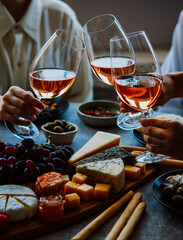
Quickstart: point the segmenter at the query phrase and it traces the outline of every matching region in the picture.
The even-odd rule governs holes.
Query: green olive
[[[61,133],[63,132],[63,129],[59,126],[55,126],[53,129],[54,132]]]
[[[47,130],[52,131],[53,131],[54,124],[50,122],[48,122],[45,127]]]

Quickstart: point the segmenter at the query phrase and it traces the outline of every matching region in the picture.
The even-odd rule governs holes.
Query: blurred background
[[[144,30],[148,36],[155,50],[161,64],[169,51],[171,44],[173,31],[177,23],[180,11],[183,9],[183,0],[89,0],[66,0],[64,1],[73,8],[77,15],[78,19],[83,26],[87,21],[95,16],[106,13],[110,13],[116,16],[119,22],[120,22],[126,33],[140,30]],[[94,76],[94,99],[104,98],[109,99],[109,91],[110,93],[110,98],[116,100],[116,94],[112,87],[106,85],[99,80]],[[101,96],[101,89],[104,94]]]

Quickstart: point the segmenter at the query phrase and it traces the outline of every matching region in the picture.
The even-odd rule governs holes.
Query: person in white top
[[[83,34],[82,27],[78,21],[75,12],[64,2],[57,0],[0,0],[0,70],[1,74],[0,79],[0,119],[9,121],[18,124],[27,125],[32,121],[36,119],[36,117],[44,107],[44,105],[36,99],[35,99],[30,91],[28,75],[30,65],[35,56],[44,44],[57,29],[67,29],[74,33],[78,36],[83,39]],[[76,79],[73,85],[63,97],[72,102],[82,102],[92,97],[92,92],[93,82],[91,69],[85,52],[76,78]],[[16,117],[18,116],[28,119],[23,121]]]
[[[161,67],[162,72],[165,73],[175,72],[179,71],[183,71],[183,9],[180,13],[178,21],[176,25],[173,33],[172,44],[170,50]]]

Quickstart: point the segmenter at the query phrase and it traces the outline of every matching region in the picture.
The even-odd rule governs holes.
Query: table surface
[[[182,224],[183,226],[183,220],[182,215],[176,212],[171,211],[165,207],[160,204],[153,196],[152,191],[152,183],[157,177],[165,172],[173,170],[173,168],[161,167],[160,172],[150,181],[140,188],[135,191],[141,192],[143,196],[142,200],[146,202],[146,212],[130,238],[132,240],[155,240],[165,240],[182,239],[183,231]],[[70,103],[67,111],[60,116],[60,119],[64,119],[67,121],[75,123],[79,128],[78,132],[70,145],[77,151],[80,148],[99,130],[121,135],[121,139],[120,146],[138,146],[142,147],[143,145],[134,139],[130,131],[125,131],[118,128],[117,126],[105,128],[99,128],[93,127],[86,125],[78,118],[77,113],[77,109],[78,103]],[[34,240],[58,240],[56,239],[69,240],[77,233],[93,220],[99,213],[95,215],[78,223],[55,232],[42,236],[34,238]],[[113,226],[120,216],[123,210],[121,210],[96,230],[88,239],[103,240],[107,235]],[[167,104],[163,107],[159,107],[156,114],[169,113],[173,113],[183,115],[182,104],[175,99]],[[13,144],[20,143],[21,140],[15,137],[7,130],[2,122],[0,122],[0,138]],[[46,141],[43,133],[40,129],[40,134],[36,140],[36,143],[42,143]],[[37,126],[40,128],[40,125]]]

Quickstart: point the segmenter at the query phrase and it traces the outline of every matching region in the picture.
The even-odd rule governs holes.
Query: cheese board
[[[45,223],[41,223],[37,215],[30,219],[24,221],[11,224],[10,229],[6,232],[0,235],[0,239],[7,240],[13,239],[15,240],[28,239],[48,233],[65,227],[76,223],[82,220],[95,214],[99,213],[107,207],[109,206],[130,190],[134,190],[134,191],[147,182],[156,174],[158,170],[158,166],[148,165],[145,174],[141,176],[136,180],[126,180],[124,188],[120,192],[111,194],[110,198],[107,200],[94,200],[87,202],[82,200],[79,208],[65,211],[63,219],[57,223],[52,223],[47,224]],[[139,147],[135,147],[123,146],[123,148],[130,152],[135,151],[145,151],[145,148]]]

